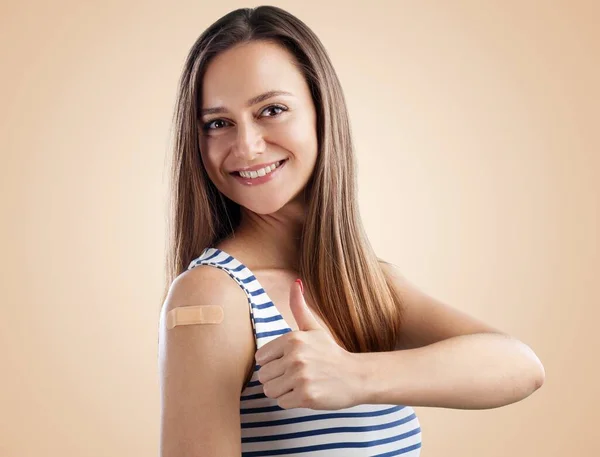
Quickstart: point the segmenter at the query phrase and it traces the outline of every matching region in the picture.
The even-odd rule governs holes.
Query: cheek
[[[304,119],[282,123],[272,130],[274,140],[288,149],[296,156],[304,156],[316,154],[316,144],[317,146],[316,131],[314,125]]]
[[[219,143],[223,143],[218,138],[214,138],[206,139],[204,136],[199,142],[201,153],[201,157],[204,165],[207,170],[213,170],[219,167],[221,162],[223,158],[223,153],[224,147]]]

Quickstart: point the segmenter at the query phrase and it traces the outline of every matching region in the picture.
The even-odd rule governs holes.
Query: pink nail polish
[[[295,282],[299,283],[301,290],[302,294],[304,294],[303,285],[301,279],[297,279]]]

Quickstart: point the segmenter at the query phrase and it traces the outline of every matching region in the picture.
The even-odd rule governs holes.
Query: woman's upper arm
[[[428,345],[446,339],[457,336],[478,333],[504,333],[488,324],[426,293],[404,277],[400,272],[399,268],[388,262],[382,261],[381,266],[391,280],[393,285],[402,297],[403,303],[402,313],[403,317],[403,326],[396,345],[396,349],[410,349]]]
[[[207,457],[212,456],[237,457],[241,454],[240,395],[249,367],[254,366],[255,346],[246,296],[240,287],[222,271],[210,266],[199,266],[180,275],[172,284],[160,314],[159,333],[159,374],[161,401],[160,457]],[[167,328],[167,313],[176,307],[193,305],[218,305],[223,308],[224,318],[220,324],[193,324]]]

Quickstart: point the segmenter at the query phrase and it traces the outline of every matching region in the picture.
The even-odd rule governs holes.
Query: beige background
[[[321,37],[338,71],[347,96],[359,158],[359,192],[363,220],[378,255],[401,266],[407,277],[435,296],[505,330],[532,346],[546,367],[546,385],[524,401],[495,410],[468,411],[418,407],[423,430],[423,457],[600,456],[597,432],[600,404],[598,367],[599,269],[599,102],[600,10],[596,1],[361,1],[350,7],[346,0],[275,2],[304,20]],[[177,79],[188,50],[204,28],[231,9],[260,3],[229,2],[15,1],[1,3],[0,52],[2,63],[0,98],[2,253],[0,339],[0,457],[69,456],[157,456],[159,429],[159,398],[157,368],[157,326],[163,280],[167,175],[165,171],[171,136],[170,125]]]

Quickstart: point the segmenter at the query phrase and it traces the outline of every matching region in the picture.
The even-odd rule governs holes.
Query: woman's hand
[[[295,281],[290,290],[290,307],[299,329],[283,335],[264,345],[255,354],[256,361],[261,367],[258,373],[259,380],[263,385],[264,392],[267,397],[277,399],[279,406],[286,409],[295,408],[309,408],[317,410],[337,410],[361,404],[360,368],[353,353],[347,351],[338,345],[316,319],[306,304],[299,284]]]

